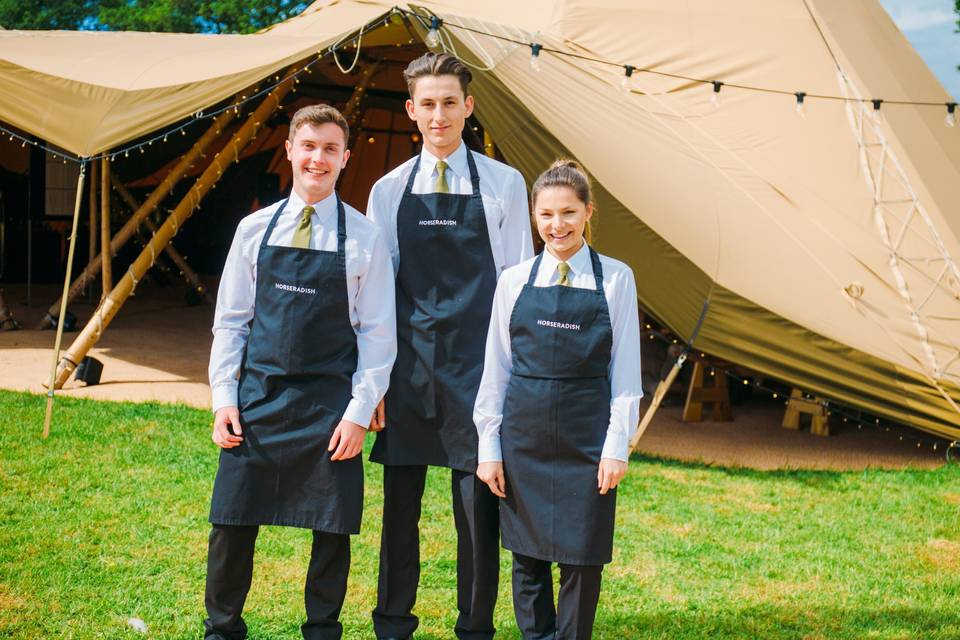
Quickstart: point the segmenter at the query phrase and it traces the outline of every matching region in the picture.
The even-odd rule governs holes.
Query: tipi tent
[[[477,115],[509,161],[531,179],[557,156],[578,157],[595,179],[600,210],[597,249],[626,261],[635,270],[641,304],[695,348],[748,367],[814,393],[945,437],[960,438],[960,131],[943,126],[948,96],[875,0],[744,0],[723,3],[695,0],[680,5],[644,0],[470,3],[452,0],[399,6],[421,38],[432,14],[442,19],[441,46],[454,50],[474,66]],[[362,26],[386,16],[395,6],[385,1],[320,1],[293,19],[252,36],[198,36],[122,33],[31,33],[11,31],[0,34],[0,119],[81,156],[90,156],[177,121],[339,41],[350,41]],[[540,45],[538,72],[530,64],[533,43]],[[805,117],[798,116],[796,91],[804,94]],[[635,68],[624,91],[625,64]],[[379,36],[357,40],[362,49]]]

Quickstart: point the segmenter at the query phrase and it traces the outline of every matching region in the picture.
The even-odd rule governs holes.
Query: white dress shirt
[[[533,249],[526,186],[521,175],[516,169],[481,154],[473,153],[480,183],[480,189],[492,253],[498,276],[505,268],[515,265],[532,256]],[[368,202],[367,217],[379,225],[393,261],[394,271],[398,271],[400,260],[397,233],[397,218],[399,205],[410,174],[416,161],[415,157],[400,165],[378,180],[373,187]],[[462,141],[457,150],[446,159],[448,167],[445,173],[450,194],[472,194],[472,187],[467,157],[468,147]],[[414,194],[433,193],[438,175],[437,166],[438,158],[424,148],[420,155],[420,166],[411,189]]]
[[[627,462],[629,441],[639,423],[639,404],[642,397],[640,358],[640,335],[636,286],[632,270],[621,262],[600,254],[603,273],[603,287],[612,326],[612,343],[609,376],[611,387],[611,414],[601,456]],[[530,259],[505,271],[498,281],[486,344],[484,369],[474,409],[474,420],[479,436],[479,462],[501,461],[500,427],[502,421],[504,400],[512,368],[512,358],[509,328],[510,319],[516,302],[529,277],[535,259]],[[595,289],[596,283],[588,247],[586,243],[568,261],[571,287]],[[559,284],[558,260],[545,250],[534,284],[537,288]]]
[[[344,203],[346,232],[345,250],[349,317],[357,336],[358,358],[357,369],[352,378],[352,397],[342,418],[367,428],[378,403],[387,390],[391,370],[397,352],[395,318],[394,276],[379,229],[355,209]],[[258,253],[263,234],[280,203],[276,203],[241,219],[224,266],[217,297],[209,371],[213,410],[238,404],[238,375],[254,311]],[[327,251],[337,251],[337,211],[335,194],[313,204],[311,249]],[[268,241],[269,245],[289,246],[305,203],[296,193],[292,193]]]

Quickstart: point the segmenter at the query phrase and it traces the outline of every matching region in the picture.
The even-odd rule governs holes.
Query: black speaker
[[[73,332],[77,331],[77,317],[67,309],[64,319],[63,331],[68,332]],[[50,314],[48,315],[51,328],[56,329],[58,321],[58,316]]]
[[[75,373],[76,380],[84,382],[88,386],[99,384],[103,368],[103,363],[95,358],[86,355],[77,367]]]

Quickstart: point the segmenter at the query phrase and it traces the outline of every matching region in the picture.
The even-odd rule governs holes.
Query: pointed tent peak
[[[385,14],[394,9],[426,15],[435,14],[442,17],[461,18],[499,25],[532,33],[546,32],[559,16],[563,14],[568,2],[553,0],[529,0],[519,4],[516,0],[489,0],[479,3],[472,0],[449,0],[408,3],[385,0],[317,0],[298,15],[265,29],[262,33],[279,34],[311,33],[316,28],[325,24],[329,16],[336,11],[345,14]]]

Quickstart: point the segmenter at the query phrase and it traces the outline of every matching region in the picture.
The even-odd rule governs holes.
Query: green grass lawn
[[[606,569],[595,638],[960,638],[960,469],[956,464],[936,471],[762,472],[635,458],[620,492],[614,562]],[[132,615],[149,624],[148,638],[200,637],[209,498],[218,452],[209,439],[209,413],[179,406],[57,399],[53,436],[41,441],[44,397],[0,391],[0,638],[142,638],[125,624]],[[268,527],[261,532],[253,587],[246,613],[252,638],[296,638],[302,615],[302,583],[309,547],[309,532]],[[422,618],[417,638],[451,638],[455,617],[455,543],[449,499],[449,472],[434,470],[429,477],[422,524],[423,571],[416,613]],[[353,538],[353,564],[343,619],[347,638],[373,638],[369,612],[374,607],[381,496],[381,466],[367,463],[366,509],[362,534]],[[509,557],[503,553],[497,624],[503,638],[517,638],[509,590]]]

